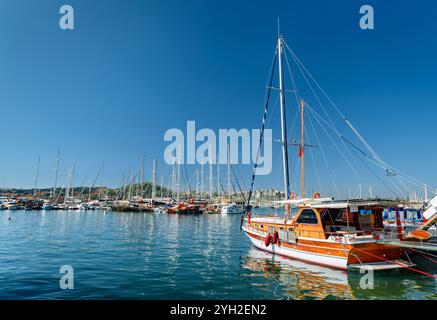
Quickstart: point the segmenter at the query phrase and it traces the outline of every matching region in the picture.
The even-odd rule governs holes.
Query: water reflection
[[[45,213],[17,211],[11,213],[0,211],[0,299],[24,299],[28,298],[49,299],[216,299],[436,299],[437,280],[407,271],[375,273],[375,286],[373,290],[360,289],[361,274],[341,271],[309,264],[269,254],[254,248],[240,229],[240,215],[212,215],[186,216],[146,213],[107,213],[97,210],[89,213],[85,212],[53,211]],[[75,290],[67,291],[59,290],[59,267],[65,264],[73,265],[75,270]]]
[[[408,270],[397,270],[373,272],[372,284],[365,282],[363,277],[370,274],[363,274],[357,271],[342,271],[306,263],[271,254],[252,247],[243,260],[242,267],[253,271],[247,275],[254,279],[261,277],[271,283],[272,299],[367,299],[437,299],[436,286],[437,282],[435,279],[414,273]],[[256,285],[265,286],[265,281],[259,281]]]
[[[251,248],[245,258],[243,267],[256,272],[254,275],[260,275],[276,284],[276,286],[281,288],[281,292],[277,292],[278,296],[273,298],[279,298],[282,294],[282,298],[295,299],[325,299],[329,298],[348,299],[354,299],[355,297],[352,289],[348,282],[348,277],[347,272],[309,264],[265,252],[255,248]]]

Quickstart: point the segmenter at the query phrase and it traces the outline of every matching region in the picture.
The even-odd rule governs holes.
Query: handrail
[[[341,233],[335,232],[321,231],[313,230],[315,231],[305,230],[301,230],[293,228],[292,227],[292,231],[296,234],[296,236],[306,237],[304,236],[311,236],[311,234],[317,234],[317,235],[320,239],[327,238],[330,236],[334,235],[340,237],[342,237],[346,235],[371,235],[374,233],[371,231],[366,230],[346,231],[341,231]],[[266,231],[258,229],[253,227],[247,223],[246,219],[244,225],[246,229],[251,230],[256,232],[260,232],[267,233]],[[284,231],[289,232],[288,228],[285,228]]]

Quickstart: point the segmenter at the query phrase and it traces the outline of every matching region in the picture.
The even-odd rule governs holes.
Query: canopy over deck
[[[337,201],[322,203],[314,203],[310,205],[313,208],[339,209],[343,209],[357,207],[382,207],[384,208],[389,207],[398,206],[399,202],[395,201],[387,200],[363,201],[365,200],[353,200],[349,201]]]
[[[334,198],[327,197],[323,198],[310,198],[294,199],[278,201],[274,203],[285,204],[298,207],[307,206],[314,208],[340,209],[344,209],[352,207],[385,207],[383,208],[392,207],[397,207],[403,203],[401,201],[389,200],[339,200],[335,201]]]

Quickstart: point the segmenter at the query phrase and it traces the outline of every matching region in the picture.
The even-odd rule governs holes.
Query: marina
[[[436,11],[430,3],[363,4],[356,2],[299,1],[247,2],[221,0],[174,2],[132,0],[128,5],[118,0],[101,2],[78,0],[66,5],[50,1],[27,4],[6,0],[0,25],[4,47],[0,52],[0,102],[4,116],[0,126],[2,153],[0,160],[0,300],[143,300],[142,315],[155,308],[171,319],[183,317],[237,316],[237,303],[247,316],[283,317],[300,304],[308,318],[309,302],[280,301],[285,313],[270,300],[403,300],[437,300],[437,163],[435,120],[437,116]],[[330,301],[329,305],[348,316],[354,314]],[[432,317],[432,308],[424,307],[427,316]],[[132,309],[112,304],[122,312]],[[334,312],[320,307],[326,315]]]
[[[14,211],[12,215],[5,211],[0,211],[0,240],[9,244],[0,248],[1,274],[5,276],[0,277],[0,296],[4,299],[244,299],[249,296],[254,299],[436,299],[436,280],[407,270],[394,270],[375,273],[375,288],[371,290],[360,289],[361,275],[358,271],[348,272],[307,263],[274,255],[254,248],[239,227],[240,215],[169,215],[157,213],[121,213],[96,210],[91,212],[83,211],[70,212],[66,211]],[[75,290],[59,290],[59,266],[70,263],[75,269]],[[255,214],[268,215],[281,212],[266,209],[256,209]]]

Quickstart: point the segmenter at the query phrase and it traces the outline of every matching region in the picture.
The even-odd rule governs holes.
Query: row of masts
[[[196,191],[195,193],[196,197],[203,197],[206,193],[210,199],[213,199],[216,192],[218,198],[222,196],[222,186],[220,170],[220,163],[216,163],[216,191],[214,185],[214,165],[212,160],[212,156],[210,156],[209,167],[209,190],[205,193],[205,177],[204,162],[200,166],[200,173],[198,169],[196,171]],[[173,164],[172,169],[172,190],[171,188],[172,194],[175,194],[178,201],[180,200],[181,186],[181,169],[180,161],[175,160]],[[235,192],[233,191],[234,187],[231,172],[231,166],[229,153],[228,151],[227,170],[227,195],[230,200]],[[191,193],[191,190],[188,191]]]
[[[227,191],[223,187],[220,172],[220,164],[216,164],[216,188],[214,191],[214,166],[209,162],[209,191],[205,192],[205,186],[204,182],[205,178],[204,165],[200,165],[200,170],[196,170],[196,185],[195,192],[189,191],[189,195],[199,198],[219,199],[223,196],[230,199],[237,193],[234,187],[231,175],[231,165],[228,158],[227,165]],[[180,179],[181,175],[180,164],[174,162],[171,186],[166,192],[163,191],[164,181],[164,176],[160,177],[161,194],[157,194],[158,179],[157,178],[157,161],[153,159],[152,180],[152,199],[161,198],[161,200],[164,196],[176,198],[179,202],[182,190]],[[58,189],[60,154],[57,150],[55,173],[54,174],[54,182],[50,192],[50,199],[58,199],[63,195],[64,202],[74,198],[75,194],[73,184],[73,178],[75,174],[76,165],[74,160],[71,167],[68,169],[66,183],[63,188]],[[121,184],[121,199],[130,199],[133,197],[142,198],[144,194],[144,188],[145,158],[143,155],[138,175],[138,185],[134,184],[135,179],[129,169],[129,178],[126,180],[124,174]],[[370,185],[363,196],[363,189],[361,184],[358,184],[358,191],[352,192],[350,187],[348,191],[348,199],[374,199],[374,191],[372,185]],[[100,185],[97,197],[100,199],[107,188],[103,188],[103,173],[105,164],[103,163],[95,180],[94,183],[90,180],[88,188],[88,201],[91,201],[92,189],[96,183],[98,178],[100,178]],[[303,146],[306,146],[303,133],[299,147],[303,149],[299,153],[302,163],[302,197],[305,197],[305,184],[304,157]],[[407,200],[413,202],[427,202],[429,199],[428,195],[429,191],[427,185],[424,185],[424,193],[419,197],[414,191]],[[37,197],[39,193],[40,162],[40,157],[38,157],[36,167],[33,195]],[[304,103],[301,99],[301,123],[303,129],[303,109]],[[6,178],[4,178],[4,186],[3,190],[6,190]],[[80,196],[83,192],[84,186],[81,192],[77,192]],[[188,192],[182,192],[186,196]]]

